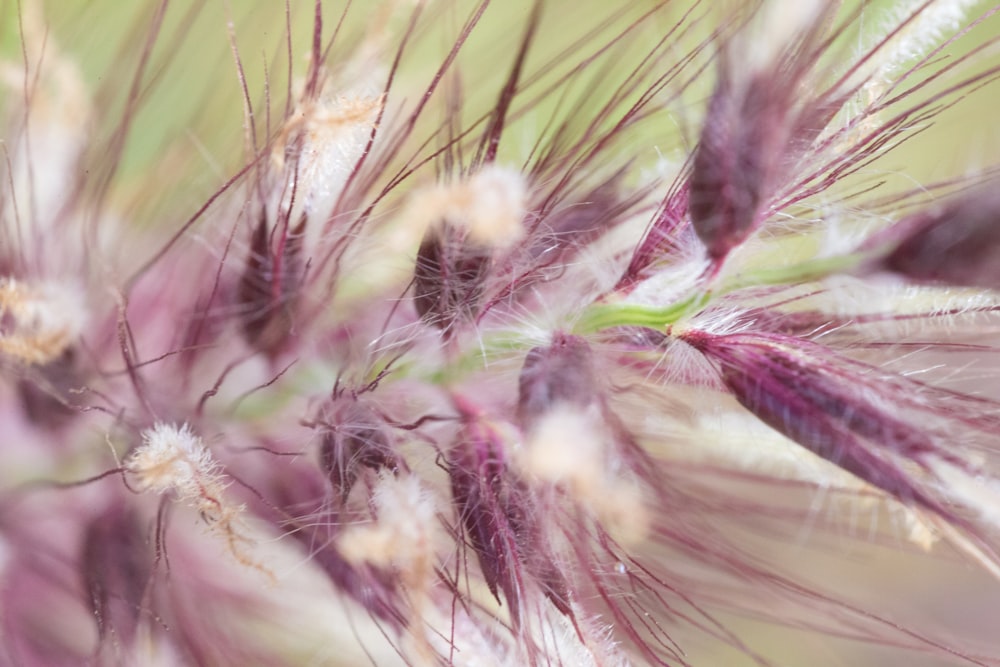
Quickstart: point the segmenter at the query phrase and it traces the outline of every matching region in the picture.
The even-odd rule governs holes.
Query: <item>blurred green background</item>
[[[213,2],[177,0],[170,1],[144,77],[142,102],[124,158],[114,197],[141,220],[168,202],[176,211],[178,196],[193,204],[202,200],[246,157],[233,148],[243,145],[243,112],[240,88],[226,26],[231,21],[260,128],[262,124],[265,75],[269,82],[272,112],[279,116],[284,103],[288,68],[284,4],[278,0]],[[96,139],[113,132],[142,47],[149,40],[150,25],[160,5],[153,2],[122,3],[115,0],[49,0],[44,11],[54,42],[75,58],[95,93],[97,112]],[[904,180],[926,181],[970,172],[995,161],[1000,152],[1000,130],[995,120],[1000,87],[992,86],[944,113],[935,127],[879,165],[888,172],[905,171]],[[459,59],[470,105],[492,105],[530,5],[527,0],[493,2]],[[543,62],[613,12],[623,14],[618,27],[654,5],[650,0],[613,5],[597,0],[547,3],[542,26],[527,67]],[[434,0],[428,3],[415,40],[403,64],[405,82],[426,82],[473,5],[467,1]],[[649,164],[692,141],[711,77],[705,77],[679,104],[664,110],[660,132],[634,148],[639,161]],[[292,0],[290,7],[292,69],[295,77],[305,73],[312,28],[313,2]],[[630,35],[628,46],[635,59],[618,58],[624,73],[689,5],[674,1]],[[365,0],[351,4],[333,54],[333,63],[346,54],[384,3]],[[2,0],[0,7],[0,56],[20,66],[18,1]],[[324,2],[325,36],[330,35],[348,2]],[[860,29],[877,24],[890,1],[868,3]],[[962,48],[1000,33],[1000,21],[994,19],[979,27]],[[388,30],[398,32],[404,28],[412,2],[398,2],[400,9],[388,19]],[[540,128],[551,107],[542,106],[530,122]],[[705,30],[696,31],[678,46],[704,37]],[[710,16],[726,12],[721,3],[706,10]],[[995,47],[988,56],[994,64],[999,60]],[[678,140],[678,126],[688,135]],[[148,188],[151,177],[158,187]]]

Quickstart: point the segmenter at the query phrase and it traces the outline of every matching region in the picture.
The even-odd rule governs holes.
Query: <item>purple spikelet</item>
[[[779,334],[734,334],[718,336],[692,330],[680,337],[718,364],[722,380],[737,401],[766,424],[831,463],[902,501],[929,510],[943,519],[968,531],[994,561],[998,559],[996,542],[969,520],[969,509],[950,496],[941,477],[943,469],[956,469],[974,478],[981,473],[953,439],[957,434],[914,422],[915,414],[958,417],[960,410],[974,412],[975,404],[911,381],[882,374],[878,369],[844,359],[819,345]],[[995,429],[995,419],[966,417],[964,431]]]
[[[992,289],[1000,288],[1000,194],[994,189],[970,192],[945,203],[936,210],[918,213],[908,216],[870,242],[868,246],[879,247],[884,243],[890,249],[874,263],[874,267],[893,272],[920,283],[935,283]]]
[[[819,12],[793,36],[788,47],[755,69],[740,61],[740,54],[724,52],[718,78],[707,109],[697,150],[694,154],[687,196],[691,223],[713,262],[719,262],[756,230],[768,213],[768,206],[812,138],[820,133],[837,108],[822,99],[803,99],[809,75],[813,65],[809,51],[830,9]]]
[[[468,540],[476,556],[486,584],[499,603],[502,591],[513,625],[519,625],[521,612],[520,550],[517,543],[517,533],[524,518],[520,512],[518,496],[521,492],[512,481],[504,453],[502,438],[486,424],[480,423],[471,416],[452,450],[448,464],[452,497]]]
[[[585,408],[596,400],[597,392],[596,379],[591,350],[585,340],[576,336],[557,333],[550,346],[532,348],[527,354],[519,376],[518,401],[518,416],[522,425],[528,428],[555,405],[564,404]]]
[[[248,344],[271,355],[285,345],[295,323],[295,303],[301,288],[303,278],[302,243],[306,222],[304,218],[293,228],[286,227],[272,228],[268,223],[266,216],[262,214],[253,231],[246,266],[239,285],[238,296],[241,327]]]
[[[468,322],[477,314],[491,255],[489,248],[471,241],[462,230],[446,224],[441,227],[428,230],[417,252],[414,273],[414,305],[421,318],[426,322],[446,332],[451,330],[457,323]]]
[[[398,470],[398,463],[389,437],[373,410],[359,401],[346,399],[335,410],[334,421],[323,434],[320,447],[320,465],[334,489],[345,502],[363,467],[376,472],[383,469],[393,471]]]

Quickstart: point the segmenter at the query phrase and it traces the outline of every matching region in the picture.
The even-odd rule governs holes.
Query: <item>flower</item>
[[[669,2],[394,0],[337,5],[318,2],[247,6],[147,3],[132,17],[98,4],[63,16],[35,2],[7,3],[2,67],[4,136],[0,200],[0,662],[21,665],[671,665],[1000,664],[991,618],[1000,596],[1000,396],[996,380],[998,168],[933,140],[933,129],[963,126],[981,143],[991,128],[955,116],[987,107],[1000,70],[995,6],[964,0],[894,0],[888,3],[757,0],[721,9],[690,0]]]

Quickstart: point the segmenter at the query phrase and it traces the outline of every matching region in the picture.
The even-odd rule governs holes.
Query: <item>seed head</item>
[[[869,247],[889,247],[876,262],[875,267],[896,273],[916,282],[996,289],[1000,286],[1000,197],[994,188],[966,194],[943,204],[937,210],[918,213],[908,216],[870,242]]]
[[[778,2],[764,3],[777,15],[783,14],[776,47],[762,48],[756,44],[759,38],[773,44],[773,37],[743,35],[734,52],[724,52],[715,89],[710,100],[698,146],[694,156],[688,193],[688,211],[693,227],[705,245],[711,260],[718,262],[739,245],[763,222],[771,202],[813,138],[820,133],[835,111],[820,89],[813,91],[810,77],[815,64],[810,50],[821,37],[822,27],[833,9],[814,2],[806,2],[789,14],[777,10]]]
[[[178,426],[162,423],[158,423],[142,433],[142,443],[128,458],[125,464],[126,469],[137,476],[137,486],[140,491],[151,491],[155,493],[175,492],[180,500],[187,501],[219,495],[223,487],[218,465],[200,438],[195,435],[188,424]]]
[[[306,225],[305,217],[292,230],[286,227],[276,228],[270,225],[263,214],[253,231],[249,254],[238,292],[238,304],[243,332],[247,342],[265,353],[272,354],[278,351],[287,343],[295,322],[295,305],[303,283],[303,268],[302,248]]]
[[[836,357],[822,347],[780,335],[750,334],[713,335],[692,330],[681,337],[719,364],[722,379],[738,402],[764,422],[810,451],[909,505],[916,505],[967,531],[971,540],[980,543],[997,571],[998,556],[986,533],[967,519],[966,511],[991,514],[992,500],[963,508],[955,506],[959,496],[947,489],[954,485],[946,483],[941,475],[961,476],[974,486],[980,474],[967,453],[963,456],[957,424],[951,424],[951,432],[934,426],[934,418],[963,410],[960,400],[908,380],[882,375],[877,369]],[[965,424],[967,430],[992,429],[992,418],[978,419],[970,415]],[[923,411],[922,423],[914,418]],[[996,493],[990,488],[983,495]]]
[[[247,554],[252,542],[241,526],[241,517],[246,508],[231,503],[225,496],[226,483],[221,468],[202,441],[186,423],[180,426],[158,423],[142,432],[142,442],[125,461],[124,468],[135,477],[138,491],[161,494],[172,493],[177,501],[196,510],[209,529],[223,538],[230,553],[237,561],[267,574],[272,574]]]
[[[398,468],[398,463],[389,437],[371,407],[359,401],[347,400],[335,410],[335,421],[323,435],[320,447],[320,464],[334,490],[345,502],[361,472],[360,468],[367,468],[377,472],[384,470],[395,472]]]

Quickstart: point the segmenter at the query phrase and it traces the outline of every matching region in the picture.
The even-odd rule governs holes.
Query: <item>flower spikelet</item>
[[[141,491],[151,491],[159,494],[171,491],[183,502],[193,502],[199,510],[209,509],[212,503],[217,503],[224,487],[218,464],[200,438],[196,436],[188,423],[179,427],[171,424],[158,423],[142,433],[142,443],[129,457],[125,465],[126,469],[137,476],[137,488]]]
[[[221,467],[209,450],[188,424],[177,425],[164,423],[158,423],[142,432],[142,443],[129,455],[123,467],[135,477],[137,490],[157,494],[172,493],[178,501],[194,509],[211,530],[224,538],[230,553],[238,562],[259,569],[263,569],[245,552],[252,541],[240,528],[244,506],[232,504],[225,496],[226,483]]]
[[[996,421],[990,416],[976,417],[974,405],[912,381],[883,375],[876,369],[838,358],[821,347],[777,335],[757,334],[734,334],[719,336],[693,331],[682,334],[683,339],[719,363],[722,380],[741,404],[770,426],[816,454],[905,503],[929,511],[947,524],[964,530],[971,542],[958,536],[961,548],[973,549],[976,556],[990,563],[990,570],[1000,573],[1000,556],[994,543],[996,484],[984,478],[961,442],[975,439],[975,431],[996,428]],[[949,414],[956,417],[965,411],[963,434],[957,424],[951,424],[950,433],[934,423]],[[923,411],[923,426],[912,426],[914,417]]]
[[[492,247],[508,247],[525,236],[524,218],[526,214],[527,194],[524,178],[520,173],[508,167],[491,164],[456,182],[438,184],[420,189],[410,197],[405,214],[412,225],[431,227],[447,224],[464,229],[472,243]]]
[[[930,210],[909,215],[869,241],[866,245],[881,252],[881,256],[873,262],[873,267],[900,274],[913,281],[971,287],[994,289],[1000,288],[1000,224],[1000,192],[980,190],[955,197]]]
[[[288,214],[295,217],[307,216],[322,224],[330,213],[357,161],[363,154],[368,139],[383,105],[382,96],[357,92],[338,92],[334,88],[336,82],[327,79],[324,73],[320,72],[316,75],[322,77],[323,88],[317,91],[304,91],[298,106],[286,122],[273,146],[271,165],[278,175],[284,175],[283,183],[279,181],[277,192],[286,198],[290,192],[296,192],[295,206]]]

